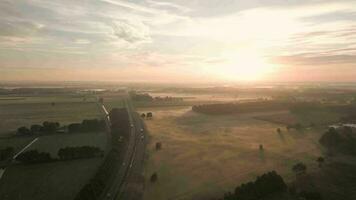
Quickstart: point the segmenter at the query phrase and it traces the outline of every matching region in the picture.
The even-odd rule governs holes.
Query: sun
[[[273,70],[273,66],[268,63],[263,57],[256,54],[248,53],[241,53],[237,54],[229,55],[225,56],[226,61],[220,69],[219,68],[220,74],[223,79],[231,80],[250,81],[255,81],[263,79],[266,74]]]

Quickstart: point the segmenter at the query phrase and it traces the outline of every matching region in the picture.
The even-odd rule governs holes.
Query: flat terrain
[[[98,107],[94,98],[87,98],[85,99],[81,96],[60,96],[56,97],[52,96],[32,96],[30,97],[21,97],[19,101],[13,99],[0,101],[0,135],[15,131],[19,126],[29,126],[33,124],[41,124],[45,121],[54,121],[65,124],[76,122],[80,122],[84,119],[94,118],[98,118],[102,117],[100,109]],[[51,105],[53,101],[54,105]]]
[[[154,115],[153,119],[145,121],[150,135],[148,148],[149,156],[145,168],[146,183],[145,200],[190,199],[203,199],[222,196],[227,190],[231,190],[242,182],[248,181],[269,170],[277,170],[288,181],[294,179],[291,167],[300,160],[308,165],[308,170],[313,171],[317,166],[315,159],[321,155],[321,147],[317,143],[322,131],[312,129],[301,132],[293,131],[287,132],[284,128],[280,135],[276,130],[282,125],[255,119],[256,116],[270,115],[282,113],[256,113],[240,115],[210,116],[192,112],[189,107],[167,107],[163,108],[146,108],[139,110],[145,112],[152,111]],[[158,183],[152,183],[148,181],[153,172],[158,172]],[[156,142],[162,142],[162,150],[156,151],[154,147]],[[260,143],[264,146],[264,151],[259,150]]]
[[[28,150],[37,150],[41,152],[46,152],[50,153],[52,157],[57,158],[58,149],[66,147],[84,146],[82,145],[93,146],[98,147],[103,150],[106,150],[107,144],[107,137],[105,132],[101,132],[97,133],[88,133],[66,134],[60,134],[45,136],[40,137]]]
[[[45,200],[49,199],[54,200],[62,200],[73,199],[80,190],[93,176],[102,162],[104,158],[94,158],[92,159],[82,159],[70,161],[64,161],[31,165],[18,164],[7,167],[3,176],[0,180],[0,199],[18,200],[27,199]],[[43,121],[54,121],[64,125],[71,123],[80,122],[85,119],[104,118],[101,108],[97,105],[95,96],[85,97],[78,95],[66,95],[62,96],[40,96],[22,97],[17,99],[11,98],[0,100],[0,137],[0,148],[11,146],[18,152],[37,136],[25,137],[4,137],[21,126],[29,126],[33,124],[42,124]],[[107,133],[103,132],[94,132],[92,133],[54,134],[44,136],[40,136],[38,140],[29,147],[28,150],[36,149],[41,152],[49,152],[52,156],[56,158],[58,149],[69,146],[82,146],[86,145],[98,147],[105,151],[107,147]]]
[[[26,199],[47,200],[67,200],[74,199],[75,196],[80,190],[90,179],[95,173],[102,161],[102,158],[96,158],[92,159],[85,159],[72,161],[30,165],[18,165],[7,168],[4,175],[0,181],[0,200],[22,200]]]
[[[341,117],[346,116],[339,113],[325,112],[315,112],[315,111],[300,113],[293,114],[288,111],[284,111],[286,112],[282,112],[267,114],[269,113],[256,116],[255,119],[263,120],[269,122],[286,125],[293,125],[297,123],[300,123],[305,126],[309,126],[310,124],[319,125],[327,125],[331,124],[336,123],[340,120]]]

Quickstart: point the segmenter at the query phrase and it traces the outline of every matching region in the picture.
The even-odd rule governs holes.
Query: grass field
[[[261,120],[266,120],[264,121],[285,125],[293,125],[297,123],[300,123],[305,126],[309,126],[310,124],[319,125],[327,125],[339,122],[341,117],[346,116],[339,113],[325,112],[316,112],[316,111],[301,113],[293,114],[288,111],[283,112],[268,114],[257,116],[254,118]]]
[[[94,158],[92,159],[85,159],[30,165],[19,164],[8,167],[0,180],[0,199],[18,200],[29,199],[48,200],[46,199],[56,200],[73,199],[80,190],[93,176],[102,162],[104,158]],[[64,125],[69,123],[80,122],[84,119],[102,118],[103,114],[94,97],[90,98],[86,97],[85,102],[82,97],[70,96],[47,96],[25,97],[21,99],[12,99],[0,100],[0,136],[15,130],[21,126],[29,126],[33,124],[40,124],[44,121],[55,121]],[[49,152],[53,157],[57,157],[57,153],[60,148],[70,146],[82,146],[86,145],[99,147],[103,150],[107,150],[107,133],[100,132],[96,133],[56,134],[40,136],[38,140],[30,146],[28,150],[35,149],[41,152]],[[16,153],[36,137],[32,137],[4,137],[0,138],[0,148],[14,146]],[[50,102],[56,102],[53,107]]]
[[[51,154],[54,158],[57,158],[57,153],[60,148],[69,147],[83,146],[83,145],[99,147],[101,149],[105,151],[107,150],[107,136],[105,132],[101,132],[97,133],[89,133],[67,134],[60,134],[45,136],[40,137],[28,150],[37,150],[41,152],[47,152]]]
[[[322,132],[314,130],[308,130],[301,132],[292,131],[288,132],[284,131],[280,135],[275,131],[280,125],[264,121],[254,119],[255,116],[262,115],[258,113],[242,115],[216,116],[209,116],[195,113],[190,111],[190,107],[167,107],[163,108],[151,108],[143,109],[139,111],[153,111],[155,118],[146,121],[150,136],[150,142],[148,147],[149,157],[146,164],[145,175],[147,181],[153,172],[158,172],[158,183],[146,182],[145,200],[190,199],[204,199],[215,197],[221,197],[223,193],[234,188],[241,183],[253,179],[258,175],[270,170],[277,170],[287,180],[291,180],[295,177],[291,170],[292,166],[299,161],[305,162],[311,171],[317,167],[316,157],[321,155],[321,148],[317,142]],[[154,150],[155,142],[162,142],[163,149],[159,151]],[[264,151],[258,150],[261,143],[264,147]]]
[[[75,196],[80,190],[90,179],[95,173],[102,162],[102,158],[96,158],[92,159],[86,159],[64,162],[59,162],[31,165],[17,165],[6,169],[5,173],[0,182],[0,200],[23,200],[27,199],[46,200],[67,200],[74,199]]]
[[[0,101],[0,136],[16,130],[19,126],[29,126],[33,124],[41,124],[45,121],[54,121],[65,124],[76,122],[80,122],[84,119],[95,118],[100,118],[102,113],[93,98],[88,98],[84,102],[82,97],[64,96],[55,97],[49,96],[35,96],[33,97],[24,97],[24,100],[5,100]],[[54,106],[50,105],[52,101],[56,104]]]

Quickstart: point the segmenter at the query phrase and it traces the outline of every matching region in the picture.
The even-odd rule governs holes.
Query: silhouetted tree
[[[157,181],[158,180],[158,176],[157,173],[153,173],[150,178],[150,181],[153,183]]]
[[[325,161],[326,160],[322,157],[319,157],[317,158],[318,166],[321,168],[323,164]]]
[[[264,147],[261,143],[259,146],[259,150],[262,151],[264,150]]]
[[[26,135],[24,136],[28,135],[32,135],[32,132],[26,127],[24,126],[17,129],[17,134],[22,135]]]
[[[30,129],[33,134],[35,134],[41,132],[43,128],[41,125],[33,124],[35,125],[31,125]]]
[[[53,161],[49,153],[41,152],[36,151],[38,150],[31,150],[23,153],[18,156],[17,156],[16,160],[20,161],[21,162],[30,164],[34,163],[38,163],[47,162]]]
[[[304,163],[300,162],[296,164],[292,167],[293,172],[297,175],[296,176],[303,174],[305,174],[307,169],[306,165]]]
[[[146,115],[147,118],[152,118],[153,116],[152,112],[148,112]]]
[[[265,197],[273,194],[282,193],[286,191],[287,187],[282,177],[279,175],[274,171],[273,171],[262,175],[263,176],[256,177],[258,178],[254,181],[253,181],[243,184],[236,188],[234,193],[226,193],[224,196],[224,200],[255,200],[262,199]]]
[[[57,122],[50,122],[46,121],[42,123],[43,127],[43,132],[48,133],[55,133],[60,126],[61,125]]]
[[[279,128],[277,128],[277,133],[281,134],[279,133],[281,133],[281,129]]]
[[[155,146],[156,150],[161,150],[162,148],[162,143],[161,142],[157,142]]]

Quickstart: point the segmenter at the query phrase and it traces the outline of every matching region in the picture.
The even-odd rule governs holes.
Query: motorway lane
[[[144,166],[145,152],[147,137],[146,130],[143,122],[139,114],[131,110],[132,116],[134,122],[134,126],[139,130],[136,137],[136,143],[133,157],[130,169],[127,176],[123,189],[116,200],[138,200],[142,199],[143,194],[144,190],[144,181],[143,170]]]
[[[128,111],[130,122],[133,126],[131,128],[131,132],[127,149],[124,158],[124,160],[117,172],[118,173],[113,174],[112,180],[109,182],[112,182],[104,191],[99,199],[107,199],[114,200],[123,199],[122,197],[132,193],[128,192],[128,187],[132,185],[131,180],[132,174],[140,173],[141,174],[143,170],[144,151],[145,149],[144,145],[146,138],[145,136],[142,140],[141,135],[145,133],[140,131],[143,129],[143,125],[142,121],[140,117],[133,109],[131,102],[125,100],[125,105]],[[144,183],[142,180],[142,188]],[[141,194],[143,191],[141,188]]]

